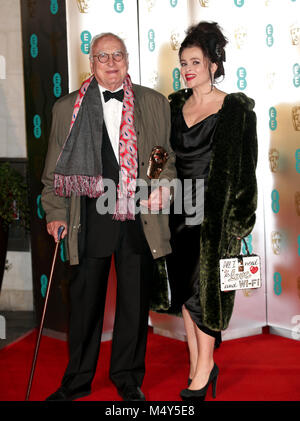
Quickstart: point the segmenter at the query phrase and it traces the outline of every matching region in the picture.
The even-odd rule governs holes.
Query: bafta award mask
[[[178,32],[172,31],[170,37],[170,42],[172,50],[177,51],[175,50],[179,50],[180,46],[180,42],[179,40],[180,36]]]
[[[160,146],[154,146],[152,150],[150,155],[148,167],[147,172],[147,176],[151,179],[158,179],[168,158],[168,155],[164,148]]]
[[[238,26],[234,32],[234,34],[235,42],[238,49],[239,49],[243,48],[246,42],[247,38],[247,32],[245,27],[239,26],[239,28]]]
[[[269,156],[270,170],[273,172],[277,172],[279,165],[279,152],[277,149],[273,148],[269,150]]]
[[[203,7],[208,7],[209,5],[209,0],[199,0],[200,6]]]
[[[282,249],[282,237],[281,233],[277,231],[273,231],[271,234],[272,249],[274,254],[279,255]]]
[[[87,13],[89,6],[89,0],[77,0],[77,5],[80,12],[81,13]]]
[[[148,10],[149,14],[155,5],[156,0],[146,0]]]
[[[296,131],[300,131],[300,106],[294,106],[292,109],[292,116],[294,128]]]
[[[290,30],[292,45],[299,45],[300,39],[300,26],[298,24],[294,24],[290,26]]]

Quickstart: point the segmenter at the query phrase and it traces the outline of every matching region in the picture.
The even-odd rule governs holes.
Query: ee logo
[[[57,0],[51,0],[50,9],[51,12],[54,16],[57,13],[58,9],[58,5]]]
[[[175,91],[179,90],[181,86],[180,79],[180,70],[178,68],[174,68],[172,75],[173,77],[173,87],[174,91]]]
[[[83,54],[89,54],[90,44],[90,40],[91,42],[92,37],[89,31],[83,31],[80,36],[81,42],[81,50]]]
[[[275,272],[274,275],[273,280],[274,278],[274,291],[276,295],[280,295],[282,292],[282,284],[281,286],[282,279],[281,274],[279,272]]]
[[[244,0],[234,0],[234,4],[238,7],[240,7],[244,6]]]
[[[42,206],[41,199],[41,195],[38,195],[37,198],[36,202],[37,204],[37,214],[39,219],[43,219],[45,214],[44,210]]]
[[[269,127],[272,131],[276,130],[277,126],[277,122],[276,118],[277,116],[277,112],[275,107],[271,107],[269,110]]]
[[[115,0],[114,6],[114,10],[118,13],[122,13],[124,11],[124,7],[123,0]]]
[[[41,287],[41,293],[42,297],[45,297],[47,291],[48,279],[46,275],[44,274],[43,274],[40,279]]]
[[[297,174],[298,173],[300,173],[300,149],[297,149],[295,153],[296,167]]]
[[[237,75],[238,79],[237,85],[240,90],[242,90],[246,89],[247,85],[246,77],[247,75],[246,69],[243,67],[239,67],[237,71]]]
[[[170,4],[172,7],[176,7],[178,2],[178,0],[170,0]]]
[[[300,236],[299,234],[297,239],[298,245],[298,256],[300,256]]]
[[[30,38],[30,53],[33,58],[36,58],[38,54],[38,38],[36,34],[32,34]]]
[[[60,97],[62,91],[61,84],[61,77],[59,73],[55,73],[53,76],[53,92],[55,96],[56,97]]]
[[[153,29],[150,29],[148,32],[148,45],[149,51],[153,52],[155,49],[155,33]]]
[[[37,113],[33,118],[33,123],[34,127],[33,128],[33,132],[36,139],[39,139],[41,135],[41,119],[39,115]]]
[[[245,240],[250,254],[252,254],[253,249],[252,242],[252,238],[253,240],[252,234],[249,234],[246,238],[245,236]],[[246,248],[244,242],[242,242],[242,254],[246,254]]]
[[[266,27],[266,35],[267,35],[266,39],[266,43],[268,47],[270,47],[272,46],[274,42],[273,33],[273,26],[270,24],[269,23]]]
[[[293,79],[293,83],[295,87],[299,87],[300,85],[300,65],[297,63],[295,63],[293,67],[293,75],[294,75]]]
[[[271,195],[272,201],[272,209],[274,213],[278,213],[280,209],[279,198],[279,192],[277,190],[273,190]]]

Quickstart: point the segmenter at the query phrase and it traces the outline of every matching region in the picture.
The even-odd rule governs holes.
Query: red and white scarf
[[[88,97],[87,93],[91,84],[95,85],[94,77],[93,75],[84,81],[80,88],[75,103],[69,133],[58,158],[54,176],[54,190],[57,195],[66,197],[70,197],[72,193],[79,195],[85,195],[92,198],[96,198],[100,196],[104,193],[102,173],[102,161],[97,159],[96,154],[88,154],[88,150],[97,150],[101,145],[94,145],[95,139],[101,138],[101,134],[94,136],[88,136],[84,133],[90,133],[90,126],[89,119],[87,115],[87,108],[82,101]],[[134,93],[132,87],[132,83],[129,75],[127,74],[123,83],[124,95],[120,128],[119,149],[119,163],[120,167],[119,176],[119,183],[117,187],[117,199],[115,212],[113,218],[117,220],[135,219],[135,195],[138,166],[137,140],[134,121]],[[91,172],[90,168],[94,168],[94,172]],[[81,110],[79,120],[77,119]],[[65,147],[68,142],[68,148]]]

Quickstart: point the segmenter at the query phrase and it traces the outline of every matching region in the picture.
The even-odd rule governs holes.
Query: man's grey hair
[[[124,40],[117,35],[113,33],[109,32],[106,32],[95,35],[92,39],[90,45],[89,59],[92,63],[94,61],[93,58],[93,49],[95,44],[98,40],[107,36],[112,36],[116,38],[116,39],[120,41],[124,49],[126,55],[128,55],[127,49],[125,44]]]

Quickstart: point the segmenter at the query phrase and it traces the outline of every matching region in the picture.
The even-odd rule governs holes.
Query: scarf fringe
[[[135,198],[121,197],[117,199],[115,212],[112,219],[121,221],[130,220],[135,220]]]
[[[128,73],[123,81],[124,96],[121,122],[120,129],[120,147],[119,160],[121,168],[118,189],[118,197],[114,214],[113,219],[122,221],[135,219],[135,203],[134,198],[138,168],[137,140],[135,131],[134,120],[134,93],[132,89],[132,82]],[[63,164],[66,169],[59,169],[54,175],[54,191],[56,195],[63,197],[70,197],[73,193],[77,196],[87,195],[90,198],[96,198],[104,194],[103,179],[101,175],[88,176],[75,174],[71,175],[65,175],[60,172],[68,172],[68,159],[70,160],[70,153],[66,157],[67,163]],[[71,131],[76,119],[84,97],[93,79],[93,75],[83,82],[76,99],[70,129]],[[58,158],[57,165],[65,151],[66,143],[70,137],[68,136]],[[89,159],[83,157],[85,166],[84,168],[88,168]],[[99,164],[98,168],[102,168]]]
[[[96,198],[102,195],[104,191],[103,182],[103,178],[101,175],[93,177],[87,176],[75,175],[67,176],[59,174],[54,174],[54,190],[56,195],[63,197],[70,197],[72,193],[78,196],[85,195],[91,198]]]

